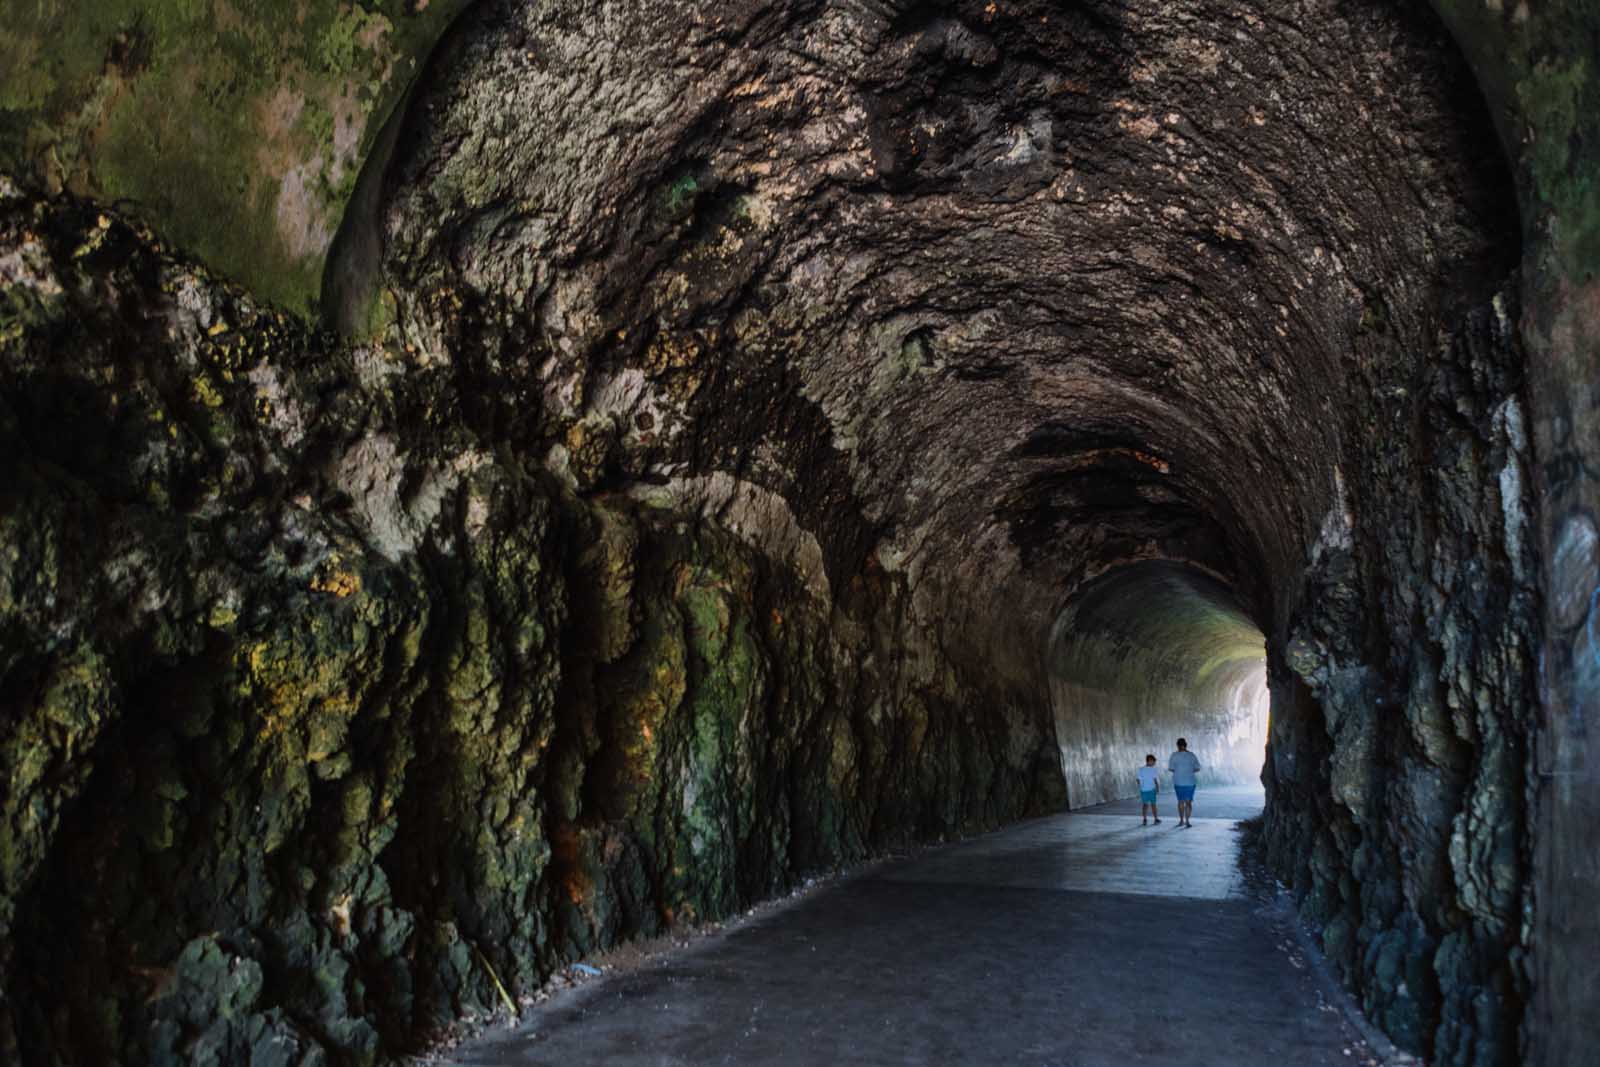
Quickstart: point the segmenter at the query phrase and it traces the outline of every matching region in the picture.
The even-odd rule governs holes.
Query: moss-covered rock
[[[562,963],[625,938],[727,915],[824,867],[914,834],[935,836],[1047,809],[1054,801],[1047,720],[1017,709],[1004,729],[979,729],[961,707],[983,689],[947,664],[928,677],[896,677],[900,661],[938,662],[907,623],[904,584],[852,599],[848,627],[790,558],[679,507],[602,494],[584,496],[511,450],[449,372],[400,349],[346,348],[156,248],[151,234],[91,202],[9,196],[0,206],[0,261],[21,265],[7,277],[0,345],[0,474],[6,487],[0,577],[0,763],[8,777],[0,839],[0,1052],[31,1062],[375,1062],[532,993]],[[564,424],[521,419],[559,439]]]
[[[17,7],[0,35],[0,164],[49,191],[68,190],[132,204],[165,238],[198,254],[263,297],[306,311],[318,307],[325,260],[370,149],[441,35],[467,0],[318,0],[296,4],[198,4],[169,0],[120,0],[89,5],[50,1]]]

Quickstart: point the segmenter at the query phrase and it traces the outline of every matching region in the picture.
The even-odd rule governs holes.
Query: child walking
[[[1137,770],[1136,775],[1139,785],[1141,804],[1141,825],[1150,825],[1147,816],[1153,816],[1156,824],[1161,824],[1157,807],[1157,800],[1159,791],[1160,773],[1156,765],[1157,761],[1154,754],[1148,754],[1144,765]]]

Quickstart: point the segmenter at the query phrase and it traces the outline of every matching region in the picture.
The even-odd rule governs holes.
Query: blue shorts
[[[1195,793],[1196,786],[1192,785],[1185,786],[1181,785],[1175,785],[1173,786],[1177,801],[1184,802],[1192,801]]]
[[[1157,801],[1157,792],[1153,790],[1149,791],[1140,790],[1140,795],[1141,803],[1154,805]]]

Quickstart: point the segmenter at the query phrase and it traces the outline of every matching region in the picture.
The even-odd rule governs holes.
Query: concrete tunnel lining
[[[1092,581],[1063,608],[1052,628],[1048,656],[1051,699],[1070,807],[1082,807],[1132,795],[1131,772],[1152,752],[1163,769],[1177,737],[1184,737],[1202,762],[1204,784],[1259,783],[1266,741],[1268,695],[1264,634],[1226,584],[1200,570],[1172,562],[1150,561],[1120,567]]]

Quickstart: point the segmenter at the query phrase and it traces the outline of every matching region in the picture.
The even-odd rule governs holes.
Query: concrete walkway
[[[1272,913],[1247,897],[1237,870],[1233,820],[1201,818],[1201,813],[1260,810],[1260,792],[1201,790],[1193,829],[1179,829],[1168,811],[1161,826],[1144,827],[1119,804],[1041,819],[875,868],[684,950],[666,953],[633,970],[590,982],[543,1005],[519,1028],[490,1034],[451,1052],[453,1064],[1010,1064],[1312,1067],[1368,1063],[1371,1055],[1330,1004]]]

